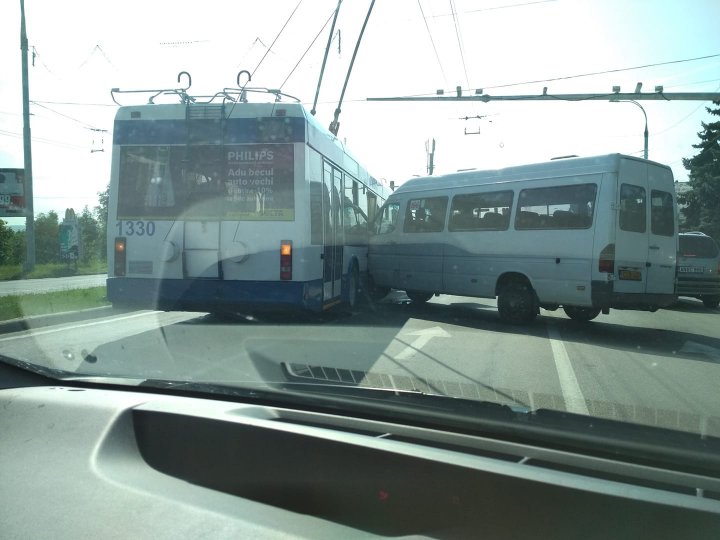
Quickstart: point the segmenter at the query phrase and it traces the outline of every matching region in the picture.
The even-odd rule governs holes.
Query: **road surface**
[[[288,362],[301,371],[308,366],[354,370],[366,384],[405,388],[492,401],[530,409],[549,408],[720,436],[720,311],[705,309],[701,303],[689,300],[657,313],[612,311],[587,324],[570,320],[560,311],[544,311],[532,325],[516,327],[499,322],[495,301],[441,295],[424,306],[395,301],[350,315],[320,319],[291,317],[222,319],[205,313],[125,312],[94,319],[0,336],[2,354],[74,373],[93,376],[122,375],[140,378],[176,379],[241,385],[285,381],[280,363]],[[313,372],[321,377],[332,376],[332,369]]]

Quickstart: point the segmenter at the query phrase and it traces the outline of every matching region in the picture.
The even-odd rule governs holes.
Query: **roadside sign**
[[[24,169],[16,168],[0,168],[0,217],[21,217],[26,215],[24,184]]]

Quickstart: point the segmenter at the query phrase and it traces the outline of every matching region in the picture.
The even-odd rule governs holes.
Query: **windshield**
[[[25,2],[26,41],[20,40],[20,2],[1,3],[3,67],[0,79],[0,350],[3,362],[41,371],[56,379],[203,393],[268,390],[286,396],[285,405],[319,394],[344,397],[334,411],[357,415],[384,390],[405,406],[401,421],[428,419],[428,409],[448,415],[433,425],[450,429],[482,417],[484,408],[458,407],[459,400],[503,406],[524,414],[542,411],[615,421],[628,430],[652,427],[703,436],[720,436],[720,279],[717,263],[690,264],[681,257],[717,257],[720,237],[720,4],[715,0],[672,2],[610,0],[341,2],[336,1],[206,2],[185,11],[172,2]]]
[[[720,252],[720,249],[715,241],[709,237],[697,235],[685,235],[681,234],[679,237],[680,252],[683,257],[693,257],[710,258],[717,257]]]

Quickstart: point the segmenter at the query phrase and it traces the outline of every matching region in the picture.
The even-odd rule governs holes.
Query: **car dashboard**
[[[139,388],[91,388],[62,383],[0,389],[0,475],[2,482],[0,517],[4,538],[345,538],[578,538],[655,537],[712,538],[720,533],[720,482],[716,477],[661,468],[505,440],[332,413],[152,392]]]

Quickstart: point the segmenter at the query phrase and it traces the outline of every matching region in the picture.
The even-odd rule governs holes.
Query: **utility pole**
[[[435,142],[434,137],[431,144],[430,141],[426,141],[427,166],[428,175],[432,176],[434,169],[434,164]]]
[[[22,62],[23,120],[24,162],[24,195],[26,219],[25,237],[27,250],[24,272],[29,274],[35,267],[35,244],[32,164],[31,147],[31,136],[29,102],[28,61],[28,43],[25,20],[24,0],[20,0],[21,16],[21,27],[20,34]]]

